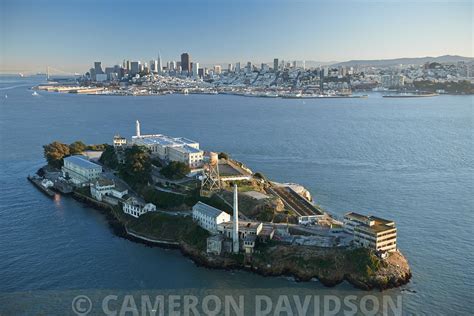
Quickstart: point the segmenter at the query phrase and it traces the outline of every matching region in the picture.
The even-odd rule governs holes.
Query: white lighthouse
[[[234,254],[239,252],[239,230],[238,209],[238,191],[237,186],[235,183],[234,185],[233,207],[233,232],[232,236],[233,240],[233,250]]]
[[[141,136],[140,133],[140,123],[137,119],[136,124],[136,137],[140,137]]]

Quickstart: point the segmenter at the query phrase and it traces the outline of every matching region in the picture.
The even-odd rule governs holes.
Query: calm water
[[[216,96],[114,97],[40,93],[37,98],[30,94],[31,79],[1,77],[0,90],[1,159],[0,164],[0,295],[3,299],[0,314],[11,312],[16,300],[7,295],[14,293],[43,293],[50,291],[105,289],[136,290],[159,289],[206,289],[289,288],[296,290],[311,290],[314,294],[355,295],[366,294],[345,283],[328,290],[317,282],[296,283],[284,278],[265,278],[244,272],[215,271],[197,267],[177,251],[146,247],[114,236],[101,214],[66,197],[54,202],[29,185],[25,178],[44,163],[41,146],[54,140],[66,142],[81,140],[87,143],[110,142],[115,133],[132,136],[136,118],[141,121],[142,133],[164,133],[198,140],[203,148],[226,152],[277,181],[300,183],[309,189],[319,204],[339,216],[350,210],[391,218],[397,222],[400,247],[410,262],[414,277],[408,286],[383,293],[402,296],[406,314],[468,314],[473,312],[474,273],[473,268],[473,175],[473,98],[464,96],[446,96],[412,99],[384,99],[375,93],[367,99],[293,100]]]

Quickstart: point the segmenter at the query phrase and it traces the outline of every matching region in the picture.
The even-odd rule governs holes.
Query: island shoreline
[[[345,281],[358,289],[368,291],[376,289],[381,291],[402,286],[408,283],[412,276],[411,270],[402,278],[389,280],[387,283],[366,283],[356,279],[349,274],[344,274],[343,278],[337,278],[331,279],[322,277],[318,275],[311,275],[310,277],[299,275],[290,269],[285,269],[278,272],[266,271],[250,265],[238,264],[234,262],[230,263],[223,259],[219,259],[215,261],[211,261],[209,257],[202,255],[200,251],[183,242],[176,242],[176,244],[169,244],[169,241],[154,242],[144,239],[137,233],[131,235],[128,231],[124,223],[121,222],[113,212],[113,207],[109,205],[102,205],[101,203],[90,198],[74,192],[72,196],[75,200],[97,210],[105,216],[109,227],[116,236],[137,243],[143,244],[149,247],[156,247],[166,249],[174,249],[179,250],[182,255],[192,260],[196,266],[216,270],[238,270],[255,273],[265,277],[290,277],[299,282],[307,282],[316,279],[322,284],[327,287],[333,287]]]

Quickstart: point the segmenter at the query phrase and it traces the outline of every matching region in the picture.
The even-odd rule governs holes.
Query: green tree
[[[159,171],[164,176],[169,179],[175,180],[184,178],[190,171],[190,168],[185,164],[181,162],[173,161]]]
[[[86,148],[87,146],[81,141],[76,141],[69,145],[69,150],[71,155],[79,154],[83,152]]]
[[[133,145],[135,146],[130,147],[125,150],[125,162],[124,166],[120,170],[122,177],[133,187],[138,187],[147,184],[151,179],[151,162],[150,155],[147,149],[144,147]]]
[[[109,145],[107,144],[95,144],[91,145],[87,145],[86,148],[87,150],[96,151],[101,151],[105,150],[105,148]]]
[[[109,145],[107,145],[101,156],[99,160],[102,163],[106,166],[112,169],[117,169],[119,165],[115,150],[113,146]]]
[[[63,158],[70,155],[69,145],[64,144],[57,141],[55,141],[51,143],[43,146],[44,152],[44,156],[48,163],[50,165],[54,167],[59,168],[63,165]]]

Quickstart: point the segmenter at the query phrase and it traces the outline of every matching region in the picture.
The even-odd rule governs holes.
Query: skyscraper
[[[193,65],[192,70],[193,76],[197,78],[198,76],[199,63],[198,62],[194,62]]]
[[[235,66],[235,72],[238,73],[239,73],[241,69],[239,68],[241,68],[240,63],[241,62],[237,62]]]
[[[156,73],[158,72],[158,64],[157,60],[151,60],[149,64],[150,70],[151,72]]]
[[[273,71],[276,72],[278,71],[279,66],[279,62],[278,58],[275,58],[273,62]]]
[[[94,67],[96,75],[97,74],[103,74],[103,71],[101,66],[101,62],[94,62]]]
[[[174,71],[176,68],[176,62],[174,61],[170,61],[169,64],[169,69],[167,70],[171,71]]]
[[[161,74],[163,69],[162,64],[161,56],[159,52],[156,66],[156,70],[158,74]]]
[[[136,61],[132,61],[130,64],[130,73],[133,77],[134,76],[140,72],[140,62]]]
[[[189,72],[191,69],[190,62],[191,64],[191,59],[189,54],[188,53],[185,53],[181,54],[181,70]]]

